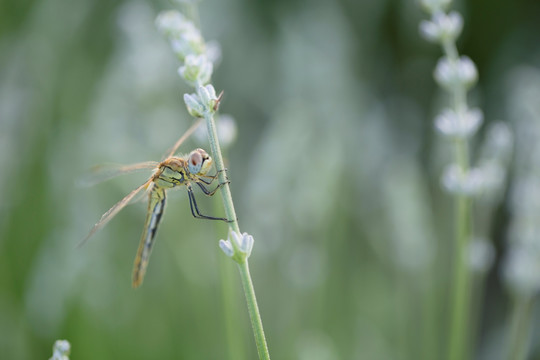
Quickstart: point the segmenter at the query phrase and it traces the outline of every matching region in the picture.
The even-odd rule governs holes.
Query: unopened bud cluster
[[[448,14],[438,11],[433,14],[431,20],[425,20],[420,23],[420,33],[429,41],[442,44],[446,42],[454,42],[461,33],[463,26],[463,19],[460,14],[454,11]]]
[[[54,342],[53,351],[53,356],[48,360],[69,360],[70,351],[71,347],[70,343],[66,340],[58,340]]]
[[[160,32],[166,36],[174,53],[184,63],[178,70],[179,75],[190,85],[196,87],[207,84],[210,80],[213,69],[213,65],[207,49],[206,43],[199,30],[194,24],[178,11],[170,10],[159,14],[156,20],[156,25]]]
[[[198,118],[203,117],[205,112],[213,113],[216,111],[219,103],[219,99],[213,86],[211,85],[207,85],[198,87],[197,93],[188,94],[184,94],[184,100],[186,104],[189,114],[193,116]]]
[[[184,94],[184,101],[191,116],[198,118],[204,117],[205,112],[213,114],[217,111],[221,96],[217,96],[214,88],[210,83],[214,68],[214,63],[219,60],[221,53],[219,45],[215,42],[205,42],[198,28],[180,12],[173,10],[160,12],[156,19],[156,25],[158,29],[168,40],[173,51],[183,64],[178,68],[178,74],[189,85],[196,89],[196,93]],[[236,136],[236,125],[233,117],[228,117],[222,125],[218,124],[218,136],[222,133],[224,144],[229,145],[233,142]],[[197,0],[175,0],[179,2]]]
[[[194,55],[190,54],[185,57],[185,64],[178,69],[179,75],[189,84],[194,87],[198,86],[200,84],[207,84],[210,80],[213,70],[213,65],[211,61],[209,61],[206,55]]]
[[[483,122],[483,112],[477,108],[469,108],[466,101],[466,92],[475,85],[478,79],[478,71],[472,60],[466,56],[459,56],[455,44],[463,28],[463,19],[461,15],[454,11],[447,13],[446,9],[451,0],[421,0],[421,5],[431,14],[431,20],[421,21],[420,30],[423,37],[432,42],[440,44],[445,54],[438,62],[434,71],[434,77],[439,86],[451,94],[454,98],[454,107],[443,109],[435,118],[435,128],[443,136],[455,142],[457,152],[467,153],[467,141],[475,135]],[[456,158],[457,164],[452,164],[447,167],[442,177],[442,185],[449,193],[460,196],[476,196],[501,186],[505,178],[506,170],[495,161],[482,162],[479,166],[469,169],[467,165],[470,159]]]
[[[421,3],[431,15],[431,20],[420,22],[420,32],[427,40],[438,43],[442,46],[445,54],[438,62],[434,71],[434,78],[441,87],[455,96],[466,93],[478,80],[478,73],[475,65],[469,57],[465,56],[458,57],[454,42],[461,33],[463,26],[463,20],[460,14],[454,11],[447,14],[444,10],[450,2],[449,0],[422,0]],[[452,109],[444,109],[435,119],[436,129],[443,135],[455,140],[466,140],[475,135],[483,120],[483,115],[480,109],[468,109],[464,98],[458,96],[462,104]]]
[[[170,10],[160,13],[156,19],[156,25],[159,31],[167,37],[176,55],[183,61],[187,55],[199,55],[205,53],[205,45],[204,40],[200,32],[192,22],[179,12],[174,10]]]
[[[253,247],[254,241],[253,237],[247,233],[239,234],[232,230],[230,230],[228,240],[220,240],[219,245],[222,250],[227,256],[231,258],[235,261],[240,264],[245,262],[250,255]]]
[[[442,185],[449,193],[464,196],[474,196],[481,193],[484,181],[484,175],[480,168],[464,169],[456,164],[452,164],[447,166],[443,174],[442,181]]]
[[[478,78],[477,70],[475,65],[469,57],[463,56],[455,60],[450,59],[446,56],[440,59],[435,69],[434,74],[435,79],[441,87],[449,91],[461,88],[467,90],[471,88],[476,82]]]
[[[486,132],[486,137],[482,145],[480,158],[476,167],[468,169],[464,169],[456,164],[451,164],[446,168],[442,177],[442,186],[451,194],[470,197],[483,195],[486,198],[496,198],[498,193],[502,191],[507,177],[508,167],[513,147],[513,135],[507,125],[501,122],[496,122],[489,127]],[[449,125],[438,119],[436,125],[439,130],[443,132],[440,128]],[[476,124],[474,129],[469,128],[470,132],[466,134],[462,134],[464,138],[472,134],[480,124]],[[462,139],[459,135],[453,134],[456,140]],[[446,136],[450,133],[450,129],[446,129]]]
[[[435,125],[437,130],[443,135],[457,140],[462,139],[467,139],[475,134],[482,123],[483,119],[483,114],[481,110],[476,108],[463,111],[456,111],[446,107],[435,119]]]

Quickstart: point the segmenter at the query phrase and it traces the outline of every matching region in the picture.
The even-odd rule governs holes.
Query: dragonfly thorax
[[[186,161],[182,158],[173,157],[166,160],[161,163],[158,171],[155,176],[154,183],[159,186],[163,188],[171,188],[179,185],[183,185],[186,179],[187,165]]]

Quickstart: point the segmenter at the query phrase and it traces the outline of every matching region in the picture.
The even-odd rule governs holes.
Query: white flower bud
[[[476,82],[478,78],[478,73],[476,67],[474,63],[470,58],[466,56],[461,56],[457,64],[457,76],[463,84],[466,89],[471,88]]]
[[[197,31],[183,33],[176,37],[170,39],[171,48],[181,61],[183,61],[187,55],[197,55],[201,54],[205,52],[205,47],[204,40],[197,30]]]
[[[48,360],[69,360],[69,358],[71,347],[70,343],[66,340],[58,340],[54,342],[53,351],[53,356]]]
[[[180,76],[184,78],[190,85],[194,86],[207,84],[210,80],[212,74],[213,68],[212,64],[205,55],[194,55],[190,54],[185,57],[185,62],[184,66],[181,66],[178,71]]]
[[[184,100],[187,107],[188,111],[192,116],[197,117],[203,117],[204,112],[205,108],[199,99],[199,97],[195,94],[184,94]]]
[[[229,257],[233,257],[234,253],[234,249],[233,249],[232,245],[229,240],[220,240],[219,243],[219,245],[223,252]]]
[[[219,245],[223,252],[237,262],[240,263],[244,262],[250,255],[252,251],[254,240],[252,236],[244,232],[243,234],[239,234],[234,231],[230,230],[228,240],[220,240]]]
[[[463,27],[463,20],[460,14],[456,12],[452,12],[448,14],[445,14],[441,12],[436,12],[430,21],[422,21],[420,24],[420,32],[424,38],[429,41],[441,43],[449,41],[454,42],[460,34]]]
[[[177,11],[167,11],[160,13],[156,19],[156,25],[159,31],[167,37],[175,54],[182,60],[188,55],[192,54],[197,55],[202,54],[205,50],[205,45],[204,40],[198,28],[190,21]]]
[[[189,22],[180,12],[172,10],[162,12],[157,16],[156,21],[156,26],[161,33],[169,37],[171,36],[175,37],[183,32],[187,22]]]
[[[481,169],[475,168],[465,171],[459,166],[456,164],[450,164],[444,171],[442,179],[442,185],[451,194],[467,196],[474,196],[478,195],[482,192],[484,183],[484,175]]]
[[[475,66],[471,59],[465,56],[461,56],[457,61],[451,61],[447,56],[440,59],[437,65],[434,73],[434,77],[441,87],[451,91],[458,87],[462,87],[466,89],[470,88],[476,82],[478,74]]]
[[[464,112],[456,113],[454,110],[447,108],[440,113],[435,119],[435,124],[436,128],[442,135],[457,139],[466,139],[474,135],[480,126],[483,120],[483,114],[481,110],[477,108],[468,110]]]
[[[219,100],[216,94],[214,87],[210,84],[204,86],[200,86],[197,91],[200,101],[203,105],[206,110],[214,113],[216,110],[216,106]]]

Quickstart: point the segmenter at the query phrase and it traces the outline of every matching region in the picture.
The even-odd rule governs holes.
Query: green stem
[[[508,351],[509,349],[508,360],[525,360],[528,352],[530,332],[532,316],[533,298],[521,296],[515,299],[512,314],[511,326],[510,329]]]
[[[449,360],[462,360],[468,358],[467,349],[468,345],[467,340],[469,337],[467,331],[469,329],[468,322],[470,306],[470,298],[471,276],[467,258],[469,243],[471,235],[471,225],[472,203],[468,197],[463,195],[457,195],[455,202],[456,213],[455,218],[455,244],[453,286],[452,311],[449,356]],[[457,140],[455,143],[455,156],[457,164],[463,172],[467,172],[469,167],[469,162],[468,145],[466,140]],[[466,107],[466,104],[459,101],[460,94],[455,94],[457,101],[456,107]]]
[[[244,342],[244,337],[237,331],[235,329],[237,321],[240,317],[238,305],[238,294],[233,289],[232,284],[235,284],[234,280],[234,268],[229,258],[220,255],[220,265],[221,287],[223,299],[223,315],[225,326],[228,360],[242,360],[246,359]]]
[[[213,115],[210,111],[206,111],[204,115],[212,154],[218,171],[218,178],[220,183],[225,184],[221,189],[222,198],[227,219],[232,220],[229,224],[230,229],[241,235],[227,177],[225,170],[224,163],[220,147]],[[238,263],[238,267],[246,299],[258,353],[261,360],[270,360],[269,353],[264,333],[263,327],[249,270],[247,258],[243,262]],[[233,240],[231,245],[236,246]]]
[[[256,299],[255,292],[251,279],[248,263],[247,259],[242,263],[237,265],[241,276],[241,279],[246,299],[256,343],[259,359],[270,359],[269,353],[264,333],[263,326],[258,307]]]
[[[467,260],[467,253],[469,241],[469,223],[471,208],[469,199],[463,196],[456,197],[456,250],[454,264],[454,287],[452,303],[453,307],[452,311],[450,341],[449,360],[462,360],[467,358],[466,352],[467,346],[466,340],[468,337],[467,331],[468,327],[470,288],[470,273]]]
[[[442,45],[444,53],[446,54],[451,61],[457,61],[459,57],[459,54],[456,45],[453,41],[444,41]]]
[[[223,159],[217,135],[217,131],[212,112],[207,111],[204,115],[206,123],[208,136],[212,154],[218,174],[218,179],[220,184],[226,184],[221,187],[221,194],[227,219],[231,221],[229,225],[231,229],[239,234],[241,234],[239,227],[231,193],[226,173]]]
[[[228,257],[224,256],[218,256],[219,260],[219,270],[221,287],[223,302],[223,314],[225,337],[227,345],[227,360],[246,360],[246,339],[240,332],[236,331],[236,325],[241,317],[239,303],[239,295],[234,288],[236,278],[235,267]],[[214,213],[222,212],[222,206],[217,200],[214,204]]]
[[[470,308],[470,302],[471,276],[467,256],[472,230],[472,200],[465,195],[456,195],[455,204],[456,213],[455,218],[455,248],[453,274],[452,311],[449,348],[448,352],[450,360],[462,360],[468,358],[468,323]],[[455,160],[464,175],[469,171],[469,152],[467,139],[455,140]],[[462,86],[457,86],[452,90],[454,110],[459,114],[464,114],[467,110],[466,89]],[[444,41],[443,46],[443,51],[451,62],[457,62],[460,56],[454,41]]]

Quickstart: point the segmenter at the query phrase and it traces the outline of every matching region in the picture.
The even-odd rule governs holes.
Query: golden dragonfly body
[[[206,196],[212,196],[224,183],[218,185],[212,190],[206,187],[212,184],[217,178],[217,173],[212,176],[207,175],[213,163],[211,157],[202,149],[196,149],[187,156],[181,157],[172,156],[177,147],[187,138],[198,124],[195,124],[175,145],[166,159],[160,162],[148,162],[130,165],[119,168],[116,174],[125,173],[140,169],[153,168],[154,172],[148,180],[130,193],[108,210],[94,226],[81,244],[89,238],[97,231],[104,226],[142,190],[146,188],[148,195],[148,208],[143,231],[134,264],[132,284],[134,288],[140,286],[143,280],[153,246],[157,230],[164,212],[167,190],[179,186],[185,186],[187,190],[192,214],[196,218],[215,220],[230,221],[225,218],[207,216],[200,213],[194,196],[192,184],[196,184]]]

